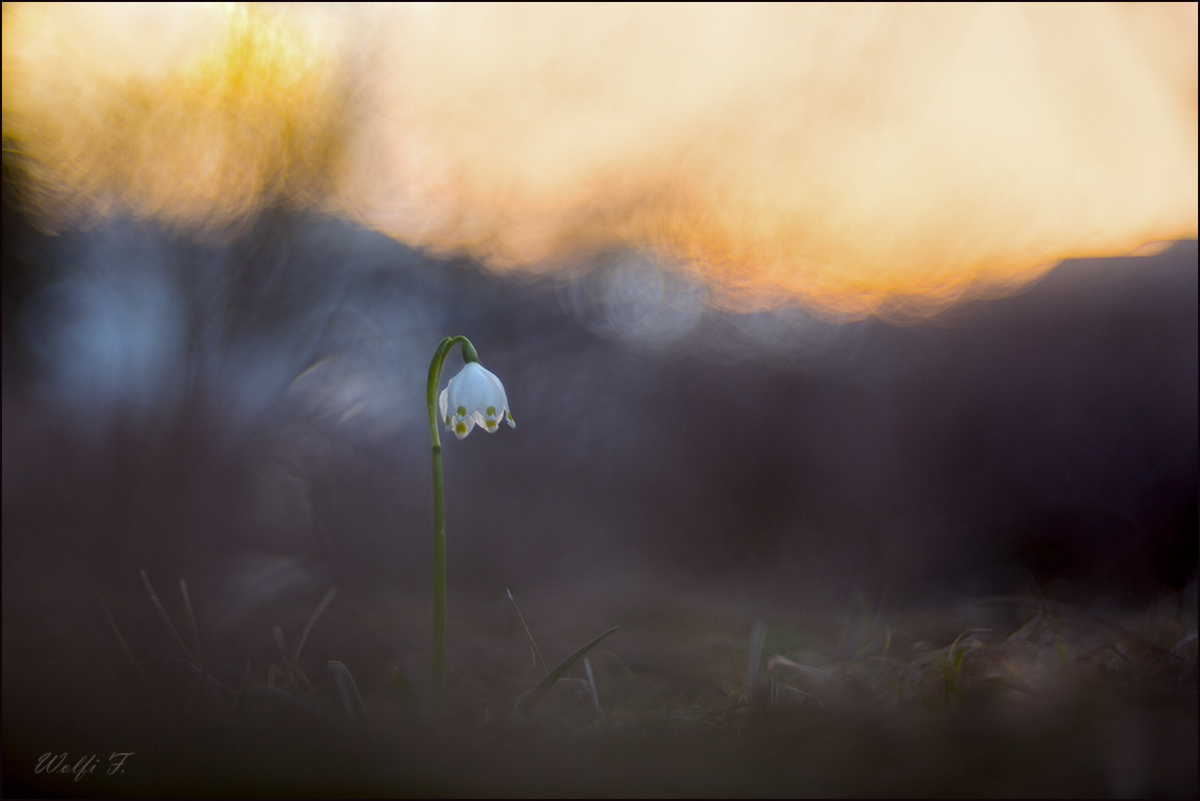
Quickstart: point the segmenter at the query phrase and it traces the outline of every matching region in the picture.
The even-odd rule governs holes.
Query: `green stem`
[[[431,687],[435,705],[440,706],[443,699],[445,651],[446,598],[446,545],[444,491],[442,460],[442,448],[440,438],[437,402],[441,375],[445,360],[453,346],[461,343],[465,362],[478,361],[476,350],[464,336],[444,338],[436,350],[430,365],[427,383],[427,404],[429,413],[432,448],[434,511],[433,631],[432,636]]]

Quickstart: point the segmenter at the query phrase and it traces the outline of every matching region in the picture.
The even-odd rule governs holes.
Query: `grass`
[[[81,750],[132,749],[136,753],[121,776],[58,777],[19,771],[44,745],[5,714],[6,776],[26,790],[64,795],[542,796],[573,795],[829,796],[1196,795],[1196,609],[1177,597],[1119,617],[1038,598],[985,598],[938,610],[891,610],[865,596],[837,615],[772,608],[685,592],[606,599],[547,593],[518,606],[513,596],[478,605],[452,604],[446,704],[438,714],[429,696],[420,622],[428,616],[396,599],[329,590],[304,606],[271,607],[247,627],[260,633],[249,647],[204,636],[205,600],[180,580],[179,598],[160,594],[144,572],[142,604],[101,605],[102,662],[71,664],[63,678],[121,697],[108,718],[82,728]],[[42,686],[19,670],[5,679],[31,688]]]

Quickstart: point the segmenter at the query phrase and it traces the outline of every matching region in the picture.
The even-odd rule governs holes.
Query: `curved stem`
[[[445,360],[455,344],[461,343],[465,362],[478,361],[477,353],[469,341],[462,336],[444,338],[436,350],[430,365],[427,383],[427,399],[432,447],[434,512],[433,628],[432,636],[431,689],[435,705],[440,706],[443,698],[444,680],[446,605],[446,541],[442,449],[438,424],[438,389]]]

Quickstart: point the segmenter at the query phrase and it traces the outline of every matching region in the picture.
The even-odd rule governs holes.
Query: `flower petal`
[[[500,421],[506,420],[511,427],[515,427],[503,385],[498,378],[476,362],[469,362],[450,382],[439,398],[439,406],[443,423],[461,439],[477,425],[489,432],[497,431]]]

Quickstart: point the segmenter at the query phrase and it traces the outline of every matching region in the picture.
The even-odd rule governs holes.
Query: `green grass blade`
[[[145,680],[146,675],[137,659],[134,656],[119,628],[107,604],[102,595],[99,596],[102,607],[115,634],[123,650],[138,674]]]
[[[153,606],[174,640],[189,662],[195,663],[196,661],[177,630],[170,616],[165,609],[153,587],[144,569],[140,573],[141,578]]]
[[[359,691],[349,669],[340,661],[331,659],[328,663],[328,669],[334,679],[345,709],[347,718],[358,724],[366,724],[365,708]]]
[[[292,657],[293,661],[298,661],[301,652],[315,623],[336,595],[337,591],[336,586],[327,591],[310,616],[308,620]]]
[[[516,711],[527,715],[534,706],[559,679],[580,659],[587,654],[589,650],[613,633],[618,630],[619,626],[614,626],[580,648],[561,663],[553,670],[536,686],[518,698],[516,705]]]
[[[544,673],[549,673],[544,660],[538,649],[536,642],[520,610],[510,589],[505,589],[508,597],[513,606],[524,629],[531,646],[531,653],[534,665],[541,664]]]
[[[192,635],[193,643],[197,657],[202,657],[202,651],[199,632],[186,581],[183,577],[179,577],[181,593],[190,628]]]
[[[748,698],[752,696],[761,661],[762,652],[767,632],[767,626],[764,620],[758,619],[755,623],[752,631],[748,661],[747,674],[745,685],[745,692]]]
[[[585,670],[597,718],[601,717],[602,713],[598,697],[598,693],[594,675],[589,659],[585,657],[583,660]]]

